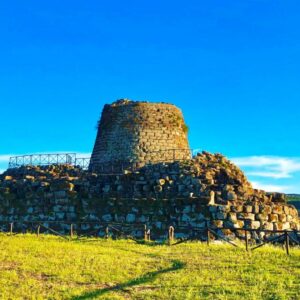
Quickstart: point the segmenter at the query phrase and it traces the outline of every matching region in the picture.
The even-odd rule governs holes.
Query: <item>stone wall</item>
[[[103,110],[91,159],[90,168],[105,164],[122,164],[129,166],[136,163],[140,166],[150,162],[161,161],[173,161],[179,159],[186,159],[191,158],[187,137],[187,127],[184,122],[182,113],[178,108],[171,104],[161,103],[135,102],[127,100],[120,100],[110,105],[105,105]],[[175,151],[169,149],[183,149]]]
[[[69,165],[39,167],[25,167],[9,170],[0,177],[0,222],[6,222],[21,221],[41,221],[47,227],[51,221],[72,222],[97,222],[93,224],[81,224],[80,230],[90,231],[99,228],[104,224],[114,222],[134,225],[133,235],[139,236],[144,233],[141,229],[145,223],[152,230],[154,238],[165,238],[170,225],[175,227],[176,237],[190,236],[193,232],[192,228],[197,229],[205,228],[207,224],[215,228],[220,235],[231,235],[237,237],[243,237],[243,231],[233,231],[238,228],[277,230],[299,230],[299,219],[297,210],[293,206],[286,204],[284,195],[266,192],[253,189],[242,172],[223,156],[218,154],[214,155],[204,152],[193,159],[183,162],[163,163],[146,166],[135,172],[122,175],[103,175],[87,172]],[[67,233],[70,225],[63,224],[57,226],[56,230]],[[257,234],[253,233],[253,238],[262,240],[266,234],[262,233]]]

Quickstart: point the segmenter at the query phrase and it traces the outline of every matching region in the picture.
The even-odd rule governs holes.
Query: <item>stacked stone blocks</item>
[[[91,169],[104,164],[123,164],[127,167],[134,165],[142,166],[146,164],[161,161],[171,161],[191,158],[187,137],[187,126],[185,125],[182,113],[178,108],[171,104],[161,103],[136,102],[122,99],[110,105],[105,105],[103,110],[93,151],[90,166]]]

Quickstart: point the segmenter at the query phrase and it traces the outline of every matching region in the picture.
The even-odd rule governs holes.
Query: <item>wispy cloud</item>
[[[245,173],[255,188],[264,190],[272,192],[299,193],[300,183],[299,185],[300,175],[300,157],[289,157],[267,156],[251,156],[247,157],[240,157],[232,158],[231,160],[240,167]]]
[[[0,163],[4,163],[8,162],[10,157],[15,155],[11,154],[2,154],[4,155],[0,155]]]
[[[264,177],[276,179],[291,178],[295,173],[300,172],[300,158],[296,157],[296,158],[281,157],[269,156],[252,156],[248,157],[242,157],[234,158],[231,160],[239,166],[244,167],[247,171],[247,175],[251,176]]]
[[[253,188],[261,190],[263,190],[271,192],[277,192],[282,193],[287,192],[291,190],[292,190],[292,188],[291,186],[279,185],[271,184],[267,184],[255,181],[250,182],[252,183]]]

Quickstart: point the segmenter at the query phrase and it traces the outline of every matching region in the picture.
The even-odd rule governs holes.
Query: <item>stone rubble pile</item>
[[[253,188],[241,170],[222,155],[202,152],[190,160],[168,163],[162,163],[147,165],[134,172],[125,171],[123,175],[108,175],[92,173],[70,165],[30,166],[7,170],[4,174],[0,175],[0,222],[10,222],[16,220],[62,221],[73,222],[85,220],[89,221],[131,223],[147,224],[155,230],[160,238],[166,234],[168,226],[173,225],[179,235],[188,237],[190,230],[181,228],[204,228],[208,224],[216,228],[219,234],[242,237],[243,232],[234,230],[243,228],[275,230],[285,230],[300,229],[297,210],[292,206],[287,204],[285,195],[276,193],[267,193]],[[266,235],[261,233],[255,237],[261,239]],[[84,225],[87,230],[93,229],[92,225]],[[65,229],[62,224],[61,231]]]

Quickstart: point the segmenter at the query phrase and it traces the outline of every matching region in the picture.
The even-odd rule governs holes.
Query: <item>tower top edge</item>
[[[142,104],[149,105],[162,105],[171,106],[175,108],[177,108],[174,104],[166,102],[152,102],[144,100],[137,100],[139,101],[129,99],[127,98],[121,98],[108,105],[112,107],[127,106],[144,105]]]

